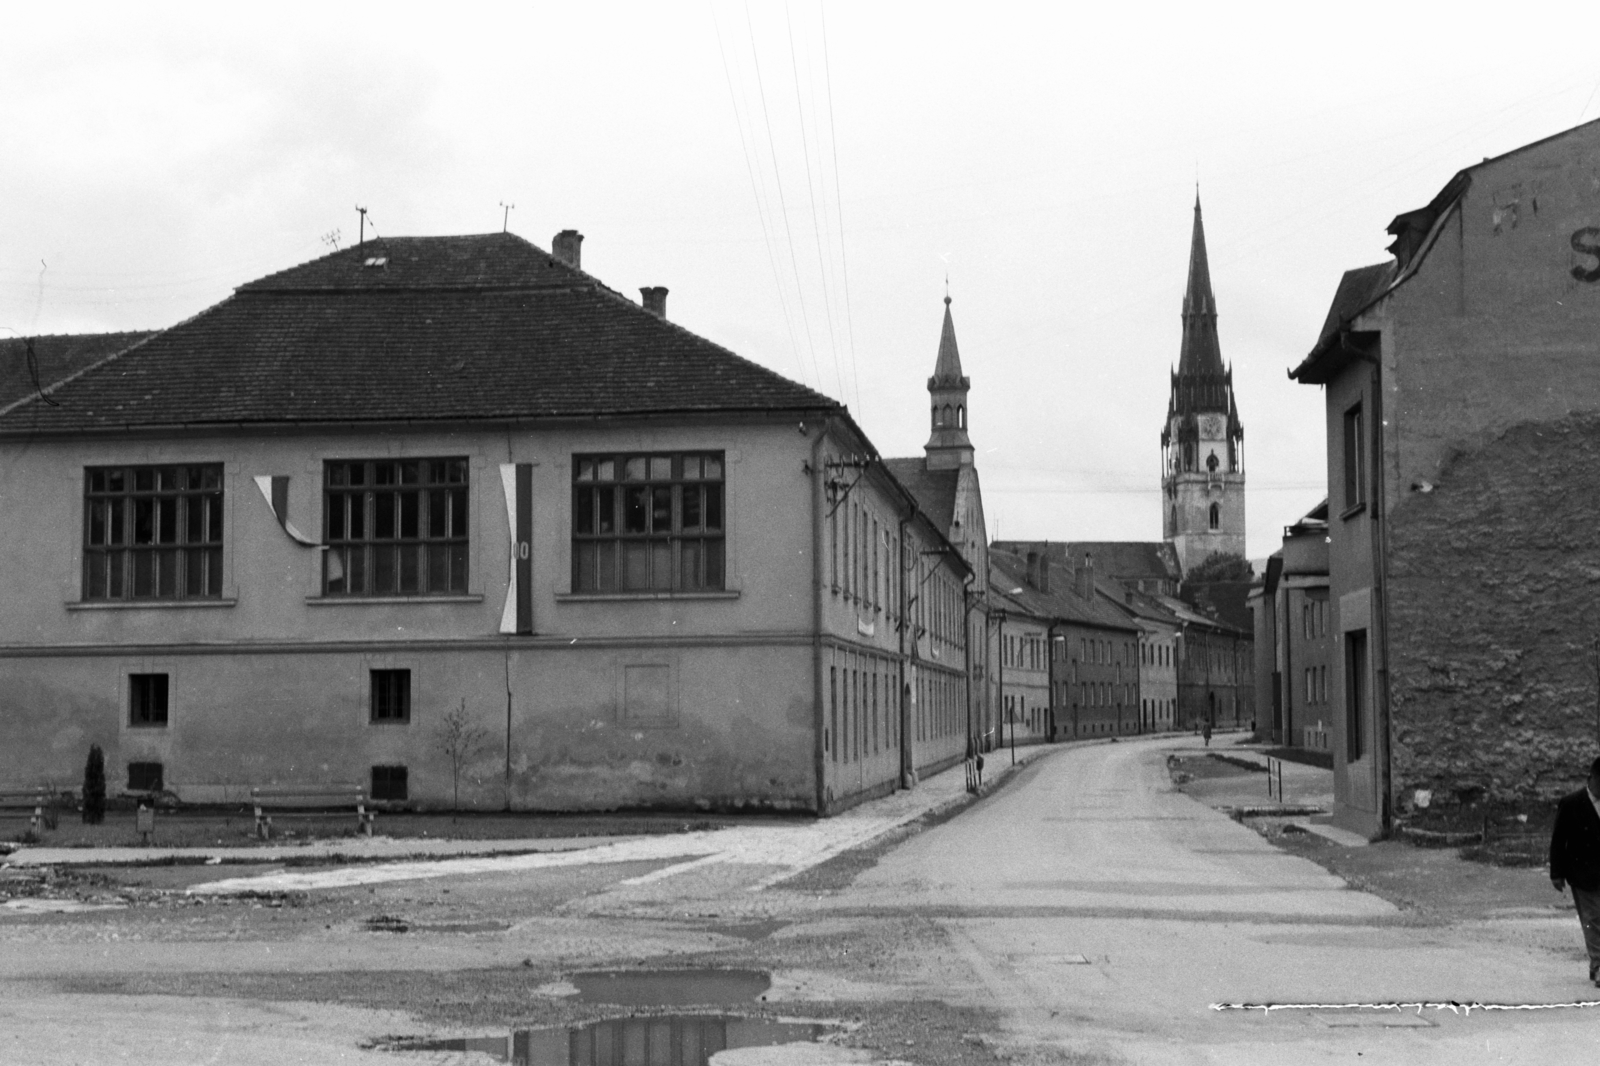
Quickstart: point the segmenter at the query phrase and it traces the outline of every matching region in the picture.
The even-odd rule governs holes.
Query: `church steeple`
[[[944,297],[945,309],[934,374],[927,380],[931,399],[931,433],[925,448],[928,470],[949,469],[972,465],[974,449],[967,435],[967,397],[971,382],[963,375],[950,307],[951,297]]]
[[[1164,538],[1173,542],[1185,571],[1216,552],[1244,553],[1244,479],[1242,445],[1243,433],[1232,386],[1231,369],[1223,364],[1218,336],[1216,303],[1212,290],[1200,201],[1197,189],[1186,287],[1181,311],[1182,331],[1178,367],[1172,374],[1168,413],[1160,436],[1163,452]]]
[[[1223,370],[1216,325],[1217,317],[1215,300],[1212,292],[1200,201],[1197,191],[1195,204],[1188,277],[1182,308],[1183,333],[1179,361],[1179,376],[1196,372],[1221,374]]]

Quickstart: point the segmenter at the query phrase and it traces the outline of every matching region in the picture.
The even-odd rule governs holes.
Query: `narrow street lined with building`
[[[760,1009],[775,1016],[854,1022],[844,1035],[814,1049],[815,1062],[890,1062],[909,1013],[941,1001],[964,1025],[948,1048],[934,1025],[909,1036],[923,1062],[1280,1063],[1284,1061],[1453,1062],[1488,1049],[1505,1062],[1579,1055],[1593,1037],[1589,1009],[1517,1013],[1334,1009],[1347,1003],[1562,1003],[1575,1001],[1568,915],[1510,916],[1479,925],[1420,923],[1173,786],[1167,757],[1206,758],[1193,736],[1023,750],[1024,762],[995,793],[960,809],[960,769],[828,821],[589,842],[548,853],[262,869],[227,881],[198,866],[163,899],[87,912],[17,914],[0,925],[10,1061],[203,1062],[225,1052],[232,1063],[485,1061],[440,1053],[431,1059],[359,1048],[393,1033],[472,1033],[567,1023],[571,973],[595,969],[748,968],[772,974]],[[1217,1010],[1227,1004],[1320,1005],[1320,1010]],[[153,868],[121,868],[120,879],[135,884]],[[126,1020],[112,1041],[106,1016]]]

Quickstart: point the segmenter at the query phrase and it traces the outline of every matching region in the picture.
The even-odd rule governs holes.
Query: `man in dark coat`
[[[1551,840],[1549,860],[1551,882],[1556,891],[1561,892],[1566,885],[1570,885],[1583,932],[1589,963],[1589,979],[1600,987],[1600,757],[1591,764],[1586,786],[1560,799]]]

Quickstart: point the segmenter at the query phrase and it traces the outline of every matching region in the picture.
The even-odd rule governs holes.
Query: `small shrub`
[[[86,824],[101,824],[104,820],[106,800],[106,784],[103,753],[99,745],[91,745],[84,772],[82,821]]]

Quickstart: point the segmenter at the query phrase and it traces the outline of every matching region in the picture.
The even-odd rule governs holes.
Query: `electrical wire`
[[[754,67],[773,166],[791,262],[797,289],[797,296],[813,368],[819,382],[823,379],[815,350],[815,344],[806,307],[792,231],[776,150],[776,141],[772,132],[771,119],[764,86],[749,8],[748,0],[744,7]]]
[[[831,83],[831,63],[825,16],[825,4],[819,1],[819,17],[821,21],[825,75],[827,89],[829,136],[834,175],[836,205],[835,219],[838,228],[841,265],[853,384],[858,406],[864,419],[865,413],[861,400],[853,323],[853,314],[848,273],[848,263],[844,227],[842,190],[840,182],[836,130]]]
[[[765,245],[784,320],[792,356],[803,381],[807,374],[799,352],[791,315],[766,215],[766,211],[740,109],[713,1],[708,0],[713,25],[740,140]],[[820,391],[820,379],[816,384]]]
[[[822,246],[822,228],[818,219],[815,187],[806,135],[805,114],[798,70],[798,61],[789,6],[785,4],[785,18],[791,56],[791,67],[794,79],[797,114],[800,125],[800,141],[807,180],[808,196],[812,216],[814,241],[817,252],[825,318],[828,329],[836,386],[842,397],[844,393],[844,383],[838,355],[838,345],[833,319],[827,268]]]

